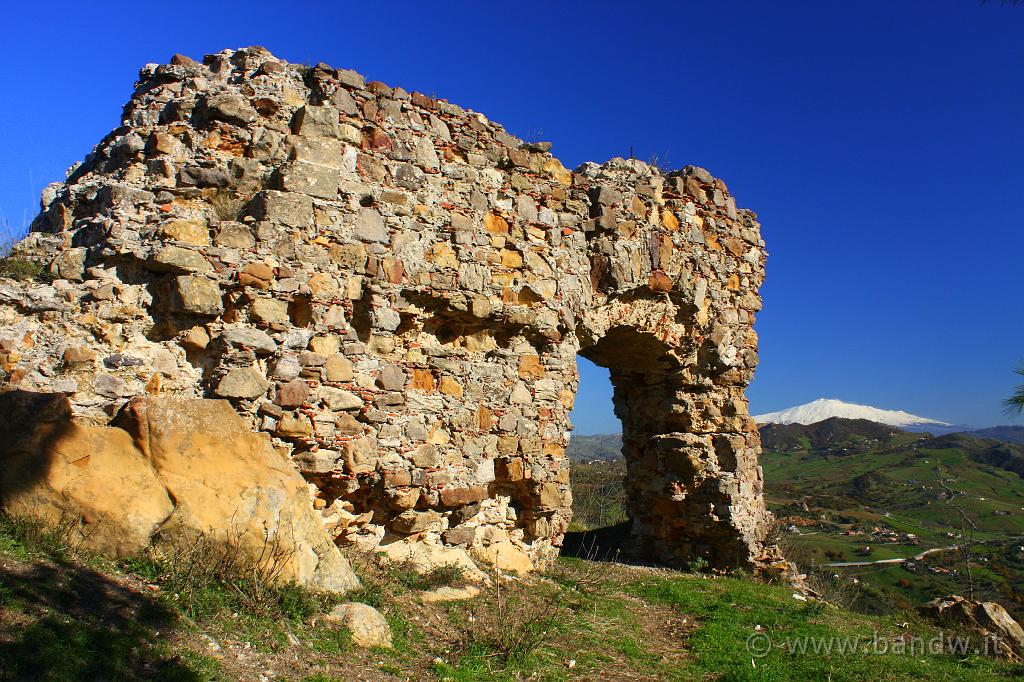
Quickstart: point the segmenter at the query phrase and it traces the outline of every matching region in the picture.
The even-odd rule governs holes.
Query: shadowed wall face
[[[440,100],[363,79],[352,71],[286,64],[258,47],[144,68],[124,120],[64,182],[45,190],[42,211],[19,252],[44,260],[56,278],[52,285],[0,283],[4,383],[69,394],[76,416],[103,422],[130,396],[165,393],[226,398],[254,429],[266,431],[306,477],[317,509],[336,542],[396,553],[446,547],[520,571],[553,559],[569,523],[571,498],[565,449],[577,382],[577,353],[610,368],[625,439],[633,529],[642,548],[676,565],[700,555],[716,565],[766,565],[779,557],[763,545],[768,521],[762,502],[757,435],[743,395],[757,362],[754,316],[766,258],[755,214],[737,208],[724,183],[696,166],[667,173],[638,161],[618,159],[567,171],[543,143],[524,143],[484,116]]]

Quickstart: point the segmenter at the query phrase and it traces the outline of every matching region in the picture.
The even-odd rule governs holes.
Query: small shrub
[[[85,537],[81,532],[82,522],[80,518],[63,515],[55,525],[36,518],[10,515],[5,513],[0,513],[0,548],[20,559],[26,559],[32,555],[42,556],[59,561],[66,561],[81,554],[81,547]]]
[[[350,563],[362,582],[362,588],[348,595],[348,600],[362,602],[378,608],[400,593],[411,591],[428,591],[444,586],[454,586],[463,583],[466,578],[464,568],[456,564],[447,564],[435,567],[426,573],[420,573],[413,562],[408,560],[383,562],[377,556],[366,553],[361,553],[349,557]]]
[[[546,571],[545,575],[561,586],[582,595],[594,595],[602,592],[614,583],[613,574],[605,570],[601,563],[583,559],[563,557],[555,563]]]
[[[647,164],[655,168],[662,173],[665,174],[669,173],[672,169],[668,151],[661,153],[654,153],[647,159]]]
[[[266,621],[300,622],[333,606],[339,599],[335,596],[314,592],[293,583],[281,582],[280,575],[285,553],[270,542],[255,560],[240,550],[236,542],[217,542],[205,537],[198,537],[190,543],[171,545],[154,545],[145,554],[122,561],[122,568],[160,585],[163,597],[192,620],[208,619],[226,611],[240,614],[254,621],[256,630]]]
[[[857,599],[860,592],[859,587],[847,578],[829,573],[823,570],[813,570],[807,574],[807,583],[820,597],[826,603],[843,608],[850,608]]]
[[[11,278],[17,280],[28,280],[43,276],[44,266],[40,263],[24,257],[12,254],[13,246],[26,235],[24,230],[18,231],[12,228],[8,220],[0,218],[0,278]]]
[[[447,564],[435,567],[426,573],[420,574],[413,569],[410,564],[397,564],[393,563],[388,565],[387,570],[402,584],[408,589],[426,591],[436,589],[443,586],[451,586],[459,583],[465,578],[465,572],[462,566],[455,564]]]
[[[320,627],[311,630],[308,642],[311,649],[319,654],[336,655],[352,649],[351,632],[346,628]]]
[[[461,647],[469,661],[488,668],[490,672],[507,669],[523,670],[531,665],[541,647],[554,633],[568,625],[568,616],[561,606],[563,592],[556,588],[548,589],[543,596],[532,593],[507,593],[507,588],[503,589],[502,580],[496,573],[493,577],[491,592],[486,599],[479,599],[473,604],[470,617],[463,626]]]
[[[15,256],[0,257],[0,278],[8,278],[23,281],[35,279],[45,278],[44,266],[40,263],[29,259]]]
[[[349,601],[364,603],[375,608],[379,609],[389,601],[389,594],[385,587],[381,582],[372,579],[361,574],[359,575],[362,586],[358,589],[347,593],[346,597]]]
[[[286,583],[275,587],[279,612],[287,619],[294,622],[304,621],[317,614],[331,607],[339,598],[329,595],[314,592],[294,583]]]

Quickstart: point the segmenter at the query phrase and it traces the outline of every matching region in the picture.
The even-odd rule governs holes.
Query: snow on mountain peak
[[[949,426],[948,423],[915,415],[902,411],[885,410],[868,406],[848,403],[834,399],[820,398],[809,403],[774,412],[754,416],[756,423],[772,423],[789,424],[796,423],[805,425],[815,423],[833,417],[852,419],[864,419],[878,423],[894,426],[907,426],[925,424]]]

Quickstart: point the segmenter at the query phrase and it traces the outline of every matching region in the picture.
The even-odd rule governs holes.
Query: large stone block
[[[269,384],[263,374],[254,367],[244,367],[230,369],[219,382],[216,389],[217,395],[227,398],[253,399],[261,396],[268,390]]]
[[[331,106],[321,106],[305,105],[296,112],[293,121],[293,129],[296,135],[312,138],[339,138],[339,111]]]
[[[0,429],[0,504],[6,513],[18,516],[33,517],[51,525],[72,524],[72,533],[96,551],[116,557],[138,554],[148,546],[153,535],[174,511],[174,505],[147,459],[135,446],[131,435],[124,430],[73,423],[68,399],[62,395],[13,391],[0,394],[0,413],[4,414]]]
[[[217,282],[207,277],[182,275],[175,279],[176,309],[181,312],[195,315],[208,316],[220,315],[223,311],[222,292]]]
[[[251,215],[258,220],[263,220],[286,227],[307,227],[312,223],[313,209],[312,198],[301,194],[271,190],[266,190],[256,195],[248,209]]]
[[[276,179],[279,189],[289,192],[295,192],[326,199],[337,199],[340,180],[340,174],[338,170],[325,165],[303,161],[292,161],[280,167],[277,171]]]

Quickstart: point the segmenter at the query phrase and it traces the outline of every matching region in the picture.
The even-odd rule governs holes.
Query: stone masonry
[[[17,253],[46,261],[53,283],[0,281],[0,364],[4,386],[68,394],[77,418],[105,423],[133,396],[165,394],[227,398],[255,429],[269,432],[308,481],[315,506],[336,541],[395,553],[453,549],[521,571],[555,557],[570,519],[570,473],[565,454],[578,379],[577,354],[611,370],[616,412],[622,420],[633,535],[647,555],[676,566],[701,556],[715,566],[765,567],[782,557],[766,540],[770,518],[763,505],[758,436],[744,394],[758,360],[754,321],[766,257],[755,213],[737,207],[725,184],[697,166],[669,172],[624,158],[567,171],[544,143],[525,143],[479,113],[321,64],[311,67],[284,63],[259,47],[144,67],[120,125],[63,182],[46,188],[40,213]]]

